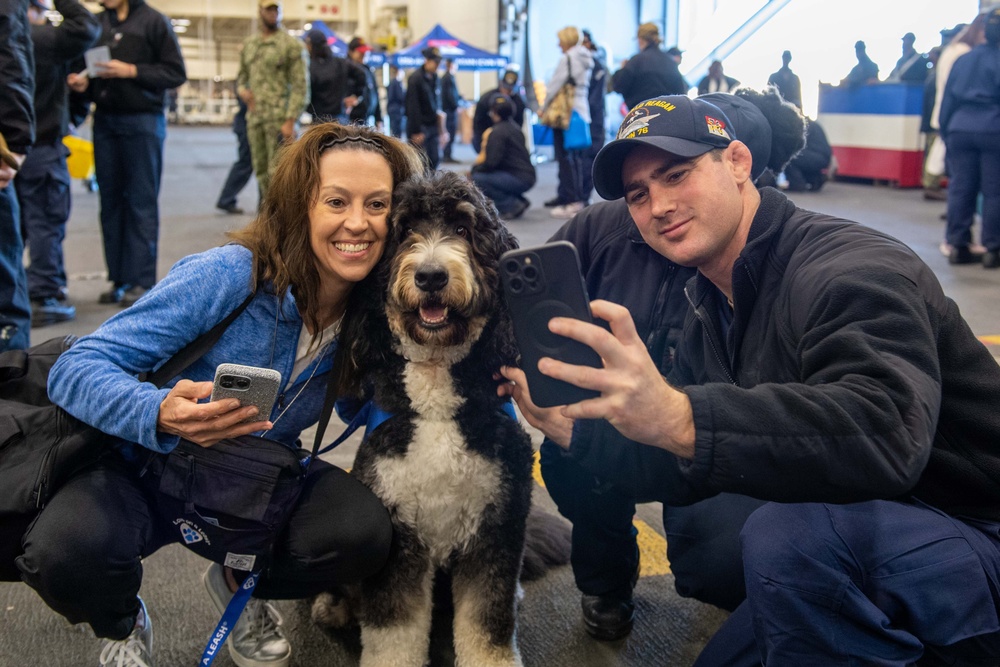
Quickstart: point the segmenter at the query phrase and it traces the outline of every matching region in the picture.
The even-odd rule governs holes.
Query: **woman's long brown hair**
[[[318,336],[323,319],[318,302],[320,278],[310,240],[309,213],[318,196],[320,185],[320,157],[330,150],[373,152],[385,158],[390,167],[394,187],[423,171],[423,165],[417,152],[405,143],[364,126],[325,123],[310,127],[299,139],[280,149],[268,192],[254,220],[243,229],[227,234],[231,240],[249,249],[253,254],[252,289],[273,288],[280,301],[290,289],[304,322]],[[360,370],[340,357],[349,345],[338,345],[333,381],[341,387],[356,386]],[[374,281],[366,278],[351,290],[340,330],[345,332],[357,306],[374,287]],[[378,271],[377,264],[371,275]]]

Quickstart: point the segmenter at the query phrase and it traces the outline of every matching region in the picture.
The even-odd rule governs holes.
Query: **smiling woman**
[[[315,125],[281,152],[271,186],[253,223],[230,235],[234,243],[184,258],[145,296],[62,355],[48,377],[51,399],[76,417],[111,436],[116,450],[60,487],[24,537],[24,552],[17,561],[23,576],[52,608],[75,622],[88,622],[105,643],[100,664],[151,664],[151,627],[145,606],[136,595],[141,583],[141,560],[168,543],[196,541],[198,516],[185,515],[185,534],[144,488],[139,472],[153,453],[170,453],[182,439],[205,448],[262,430],[274,442],[297,450],[301,432],[318,421],[331,382],[336,394],[360,373],[338,339],[373,295],[373,277],[384,251],[394,187],[424,169],[413,150],[401,142],[366,128],[333,124]],[[280,618],[263,598],[306,598],[337,585],[359,580],[377,570],[386,559],[392,535],[388,514],[377,498],[344,471],[316,459],[308,467],[301,496],[274,542],[273,554],[250,603],[231,632],[228,645],[236,663],[286,667],[292,651],[280,628]],[[258,408],[234,398],[209,401],[217,366],[232,363],[280,372],[279,396],[270,414],[257,415]],[[242,310],[212,347],[162,390],[139,379],[224,319],[242,302]],[[202,578],[220,613],[231,598],[238,579],[221,563],[213,563]]]

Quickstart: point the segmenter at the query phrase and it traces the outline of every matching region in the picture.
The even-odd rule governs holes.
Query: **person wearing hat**
[[[98,296],[98,303],[128,307],[142,297],[157,281],[159,222],[158,198],[161,182],[166,125],[167,91],[186,83],[186,68],[177,37],[169,20],[143,0],[102,0],[104,11],[98,14],[102,34],[95,45],[108,47],[111,60],[95,64],[93,76],[71,73],[66,81],[72,91],[86,94],[95,105],[93,128],[95,172],[100,198],[100,216],[105,258],[110,286]]]
[[[776,87],[784,99],[794,105],[801,110],[802,106],[801,95],[801,83],[799,77],[791,70],[789,66],[792,59],[792,55],[790,51],[786,50],[782,52],[782,67],[768,78],[768,84]]]
[[[31,148],[35,134],[35,117],[32,91],[34,84],[30,30],[26,12],[27,2],[20,0],[0,0],[0,352],[12,349],[26,349],[29,345],[31,311],[23,261],[24,245],[21,230],[20,213],[13,181],[17,172]]]
[[[471,171],[471,178],[484,194],[493,201],[502,219],[509,220],[521,217],[531,203],[522,195],[535,185],[536,173],[525,144],[525,138],[521,127],[511,122],[514,108],[509,99],[501,95],[494,98],[490,113],[494,125],[483,135],[484,146]]]
[[[377,83],[373,72],[367,64],[372,48],[360,37],[354,37],[348,45],[348,58],[355,65],[357,70],[364,76],[364,82],[362,86],[355,88],[356,101],[349,114],[350,122],[366,125],[375,125],[377,129],[382,130],[383,120],[379,99]]]
[[[298,119],[306,109],[310,99],[310,83],[307,63],[308,57],[302,43],[282,29],[282,8],[279,0],[258,0],[258,11],[260,34],[249,37],[244,43],[241,51],[238,78],[238,95],[247,105],[247,130],[254,170],[258,183],[261,202],[266,197],[280,144],[295,138]]]
[[[496,96],[504,96],[513,104],[512,122],[519,127],[523,127],[525,106],[523,87],[519,85],[519,77],[518,70],[512,67],[507,69],[500,78],[497,88],[488,91],[481,96],[476,105],[473,120],[472,146],[477,153],[481,151],[482,145],[482,137],[485,131],[493,125],[489,114]]]
[[[64,19],[57,27],[46,18],[48,8],[39,0],[34,0],[28,10],[35,60],[35,84],[36,140],[32,150],[23,163],[16,179],[17,194],[21,211],[21,222],[30,258],[27,274],[28,290],[32,305],[32,327],[39,327],[74,319],[76,310],[68,300],[63,244],[71,203],[69,174],[66,162],[67,150],[61,140],[70,133],[70,112],[66,79],[72,70],[72,66],[99,37],[101,28],[95,15],[75,0],[56,0],[55,7]]]
[[[927,55],[917,51],[914,47],[916,37],[911,31],[902,36],[902,54],[887,78],[886,82],[898,82],[921,83],[925,81],[930,64]]]
[[[357,103],[357,91],[365,88],[366,80],[362,67],[357,67],[351,60],[336,56],[330,47],[326,33],[313,27],[306,35],[304,43],[309,56],[310,98],[308,109],[314,124],[331,121],[348,122],[346,108],[353,108]]]
[[[673,94],[686,94],[688,87],[674,59],[659,48],[661,40],[658,28],[655,23],[644,23],[638,27],[637,38],[640,52],[624,62],[621,68],[612,75],[612,89],[623,96],[626,104],[630,109],[640,102],[657,96]]]
[[[865,42],[859,40],[855,44],[855,51],[858,62],[841,82],[841,86],[856,87],[878,82],[878,74],[879,68],[866,53],[866,47]]]
[[[426,156],[428,165],[433,171],[439,166],[441,144],[448,139],[444,127],[445,117],[440,108],[440,101],[437,71],[442,58],[439,50],[435,47],[426,47],[421,52],[425,60],[421,68],[413,72],[408,79],[406,99],[407,132],[409,141]]]
[[[595,162],[595,187],[606,199],[624,198],[643,240],[670,261],[698,270],[685,289],[690,308],[667,380],[644,346],[628,309],[605,300],[592,301],[591,312],[611,329],[568,317],[550,320],[549,331],[593,347],[604,362],[600,369],[577,367],[546,357],[537,364],[545,375],[600,392],[599,398],[544,411],[533,405],[523,373],[507,370],[499,393],[514,395],[524,416],[588,468],[598,462],[657,495],[667,505],[681,505],[729,492],[769,501],[750,515],[740,534],[747,598],[704,649],[709,653],[756,646],[738,662],[705,661],[701,664],[955,664],[996,664],[1000,656],[1000,547],[1000,459],[1000,368],[942,289],[932,270],[902,242],[858,223],[800,209],[777,190],[752,186],[752,154],[722,110],[704,100],[668,95],[634,108]]]
[[[573,523],[572,568],[581,599],[584,628],[594,638],[611,641],[630,633],[636,608],[631,596],[638,564],[638,546],[632,520],[637,502],[656,497],[656,493],[636,487],[633,480],[607,472],[614,469],[617,459],[610,459],[604,471],[598,466],[585,467],[548,437],[540,447],[541,469],[548,490],[563,515]],[[696,270],[676,265],[644,242],[623,198],[595,203],[571,220],[549,240],[571,241],[579,252],[587,290],[591,297],[609,300],[627,307],[634,317],[636,328],[653,358],[661,360],[661,372],[667,376],[672,365],[670,350],[676,347],[688,306],[683,289]],[[678,594],[732,611],[745,598],[738,534],[744,520],[762,502],[735,494],[723,494],[686,507],[664,505],[663,521],[667,531],[668,555]],[[717,93],[703,97],[722,109],[738,132],[745,134],[752,157],[752,178],[762,180],[772,172],[780,173],[790,158],[803,146],[803,118],[795,108],[783,102],[774,90],[762,93],[744,87],[738,95]],[[573,446],[587,446],[585,439]]]

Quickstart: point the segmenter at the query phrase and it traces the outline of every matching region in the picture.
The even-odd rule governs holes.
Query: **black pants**
[[[220,193],[216,206],[220,208],[229,208],[237,205],[237,196],[246,185],[253,174],[253,168],[250,145],[245,127],[242,131],[233,129],[238,141],[238,157],[231,167],[225,183]]]
[[[590,192],[584,192],[585,150],[568,150],[564,148],[565,130],[553,129],[553,136],[554,154],[558,164],[558,175],[557,196],[561,204],[565,204],[588,201]]]
[[[23,553],[15,561],[24,581],[53,609],[73,623],[88,622],[98,637],[122,639],[132,631],[138,609],[137,596],[142,580],[142,560],[166,544],[182,541],[179,530],[151,507],[132,466],[113,454],[74,477],[58,491],[23,537]],[[309,597],[337,585],[357,581],[378,571],[387,558],[393,534],[389,515],[375,495],[341,469],[315,461],[298,504],[278,541],[274,561],[255,591],[254,596],[269,599],[292,599]]]
[[[630,594],[631,579],[638,559],[635,529],[632,522],[637,499],[625,489],[599,479],[558,446],[546,440],[541,447],[541,468],[546,487],[561,513],[573,523],[571,561],[577,586],[583,594],[618,596]],[[663,506],[663,518],[668,548],[667,553],[678,594],[730,610],[734,609],[746,598],[739,534],[748,516],[764,503],[749,497],[731,494],[721,494],[686,507]]]
[[[437,170],[440,162],[440,148],[439,144],[440,138],[439,127],[436,125],[423,125],[420,129],[424,136],[423,144],[419,146],[415,146],[418,150],[423,152],[426,157],[426,164],[433,170]],[[418,133],[414,130],[413,134]]]
[[[446,111],[445,128],[449,134],[449,138],[443,149],[443,159],[448,160],[452,159],[452,146],[454,142],[458,128],[458,111],[457,110]]]

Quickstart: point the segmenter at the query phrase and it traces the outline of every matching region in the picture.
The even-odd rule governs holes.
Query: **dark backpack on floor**
[[[76,341],[74,336],[52,339],[25,350],[11,350],[0,353],[0,516],[33,514],[45,505],[55,489],[76,471],[98,459],[105,451],[105,435],[71,416],[49,400],[47,392],[48,373],[58,357]]]

